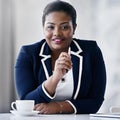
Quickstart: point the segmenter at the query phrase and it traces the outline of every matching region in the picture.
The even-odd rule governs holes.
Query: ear
[[[74,35],[77,25],[76,23],[73,27],[73,33]]]

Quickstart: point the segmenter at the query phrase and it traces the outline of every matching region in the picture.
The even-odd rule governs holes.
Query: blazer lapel
[[[47,42],[45,42],[42,47],[39,55],[40,56],[43,58],[41,60],[43,67],[46,77],[47,80],[51,75],[52,73],[52,69],[51,60],[50,49],[48,45],[45,43]]]
[[[81,82],[82,70],[83,58],[84,57],[79,54],[83,51],[82,50],[76,41],[73,40],[74,43],[71,47],[71,57],[73,64],[74,62],[73,67],[73,73],[74,85],[73,98],[76,99],[76,98],[78,95],[78,94],[80,87]]]

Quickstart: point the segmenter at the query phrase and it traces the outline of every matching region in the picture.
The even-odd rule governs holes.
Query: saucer
[[[14,110],[10,110],[11,113],[15,115],[30,116],[36,115],[40,112],[38,111],[25,112]]]

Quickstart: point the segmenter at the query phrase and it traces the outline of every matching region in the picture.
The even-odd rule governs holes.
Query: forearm
[[[53,96],[55,92],[57,85],[59,81],[60,80],[55,79],[53,76],[53,74],[49,79],[44,82],[44,86],[45,90],[49,93],[50,96]]]
[[[34,109],[38,111],[40,111],[41,114],[69,114],[74,113],[74,109],[72,107],[69,103],[70,102],[64,101],[60,102],[57,102],[43,103],[36,104]]]
[[[59,107],[58,106],[59,110],[58,108],[58,113],[63,114],[69,114],[74,113],[74,109],[73,108],[70,104],[69,102],[65,101],[61,102],[55,102],[57,103]]]

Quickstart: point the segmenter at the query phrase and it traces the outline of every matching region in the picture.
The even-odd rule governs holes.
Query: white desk
[[[63,115],[65,114],[61,115],[63,114],[59,115],[39,115],[41,114],[34,116],[17,116],[13,115],[10,113],[6,113],[4,114],[0,114],[0,120],[118,120],[115,118],[110,118],[96,117],[91,117],[88,115],[81,115],[69,114]]]

